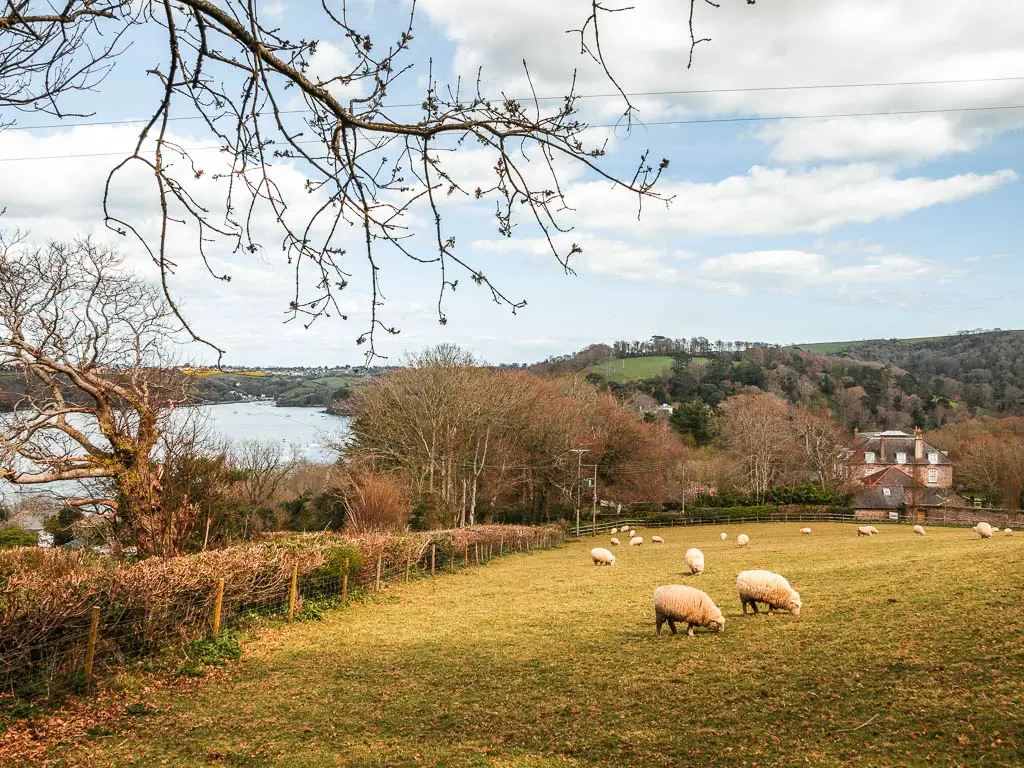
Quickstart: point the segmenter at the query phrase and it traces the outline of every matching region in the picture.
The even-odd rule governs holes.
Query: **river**
[[[188,414],[206,420],[212,433],[236,443],[248,440],[277,443],[294,450],[299,457],[314,462],[329,462],[334,460],[336,454],[329,446],[330,442],[344,440],[348,433],[349,418],[326,414],[322,408],[276,407],[272,401],[249,402],[198,406]],[[13,501],[18,491],[7,483],[0,480],[0,500]]]

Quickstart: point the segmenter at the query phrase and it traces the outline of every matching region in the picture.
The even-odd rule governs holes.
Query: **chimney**
[[[855,426],[854,429],[854,437],[856,440],[859,436],[859,427]]]
[[[915,427],[914,453],[915,459],[924,459],[924,444],[922,435],[922,431],[919,427]]]
[[[880,433],[879,438],[879,459],[881,463],[885,463],[884,435],[883,437]]]

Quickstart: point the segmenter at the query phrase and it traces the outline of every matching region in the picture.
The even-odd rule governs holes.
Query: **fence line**
[[[204,590],[175,601],[167,609],[109,604],[98,598],[80,615],[70,617],[51,627],[42,619],[33,639],[41,642],[24,642],[0,628],[0,708],[23,698],[44,698],[86,688],[91,679],[123,666],[126,661],[146,657],[175,644],[183,645],[241,627],[248,618],[281,616],[288,621],[318,618],[323,609],[347,605],[401,583],[458,572],[510,555],[558,546],[565,540],[561,529],[493,526],[482,531],[468,531],[483,538],[470,544],[426,536],[420,545],[376,554],[360,552],[363,561],[360,569],[350,568],[347,557],[340,572],[312,575],[312,570],[303,573],[296,563],[274,562],[274,569],[287,568],[289,578],[283,590],[274,574],[266,575],[269,585],[258,585],[248,593],[239,593],[236,587],[225,593],[225,578],[214,578]]]

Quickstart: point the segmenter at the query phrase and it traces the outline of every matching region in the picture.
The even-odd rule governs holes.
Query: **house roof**
[[[900,509],[907,501],[907,488],[903,486],[891,486],[879,485],[861,487],[855,491],[851,506],[855,509]],[[916,503],[921,506],[968,506],[968,502],[962,497],[949,489],[929,487],[923,489],[923,493],[919,493]]]
[[[893,465],[884,468],[862,478],[860,482],[865,486],[874,487],[913,487],[919,484],[910,476]]]
[[[896,452],[906,453],[908,464],[922,464],[934,466],[952,464],[947,454],[939,450],[922,439],[923,447],[923,457],[919,459],[915,458],[915,436],[901,431],[890,430],[882,432],[868,433],[859,433],[854,443],[854,452],[874,452],[876,456],[876,463],[895,463]],[[937,461],[933,463],[927,457],[932,453],[937,454]]]

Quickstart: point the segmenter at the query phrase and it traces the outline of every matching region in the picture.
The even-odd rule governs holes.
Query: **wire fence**
[[[214,642],[255,620],[278,619],[289,623],[322,617],[324,610],[363,601],[398,584],[469,569],[508,555],[555,547],[565,539],[562,527],[483,526],[473,529],[375,538],[367,543],[328,536],[312,537],[307,548],[299,541],[282,539],[268,544],[265,552],[255,547],[243,549],[244,567],[237,557],[205,557],[210,563],[184,557],[146,567],[147,561],[124,567],[112,566],[103,571],[103,582],[66,566],[58,579],[60,588],[32,590],[11,586],[11,574],[0,560],[0,615],[6,620],[0,631],[0,709],[86,690],[97,678],[134,666],[179,665],[181,674],[200,674],[198,667]],[[60,610],[48,607],[61,598]],[[59,552],[42,556],[59,559]],[[219,576],[217,564],[225,566]]]

